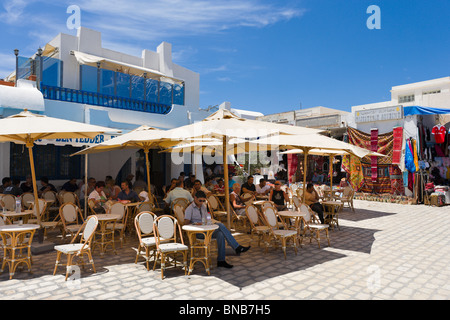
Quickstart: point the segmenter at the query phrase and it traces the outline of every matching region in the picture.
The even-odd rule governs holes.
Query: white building
[[[99,125],[128,132],[142,125],[146,125],[161,129],[170,129],[202,120],[215,110],[202,110],[199,105],[200,75],[172,62],[172,45],[163,41],[154,51],[144,49],[141,56],[134,56],[104,48],[100,32],[80,27],[76,36],[61,33],[48,42],[41,54],[37,53],[32,57],[18,57],[17,78],[17,87],[6,85],[0,82],[0,117],[6,117],[19,112],[26,108],[31,111],[53,117]],[[111,137],[105,135],[94,141],[78,143],[61,141],[55,145],[42,142],[34,148],[38,179],[43,176],[47,176],[55,186],[60,186],[72,176],[80,179],[84,173],[84,159],[80,156],[71,158],[69,155],[81,149],[83,145],[95,144]],[[88,175],[103,181],[107,175],[120,179],[130,173],[135,175],[144,170],[142,155],[135,150],[123,150],[89,155]],[[0,176],[24,179],[29,172],[26,156],[20,146],[12,143],[1,143],[0,148]],[[168,155],[154,151],[150,153],[151,165],[151,179],[161,186],[169,181],[171,177],[177,177],[181,171],[195,171],[187,164],[176,165],[171,162]],[[241,116],[253,118],[261,114],[235,109]],[[13,72],[6,80],[15,80],[16,72]],[[218,108],[230,108],[229,103],[223,103]]]

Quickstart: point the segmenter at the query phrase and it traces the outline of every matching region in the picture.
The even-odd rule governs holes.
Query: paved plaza
[[[33,256],[32,274],[18,270],[11,281],[7,267],[0,276],[0,299],[101,300],[113,299],[128,300],[151,299],[171,300],[175,299],[192,300],[206,299],[249,300],[309,299],[320,300],[411,300],[420,299],[445,300],[450,299],[450,237],[449,206],[440,208],[420,205],[416,206],[363,201],[355,200],[355,213],[346,207],[339,216],[340,230],[330,231],[331,248],[323,240],[321,250],[315,242],[304,241],[296,256],[293,248],[288,248],[286,261],[281,250],[270,249],[268,253],[245,233],[235,233],[237,240],[243,245],[253,245],[248,252],[235,256],[231,248],[227,248],[227,261],[235,266],[231,269],[213,268],[209,277],[201,263],[196,264],[193,274],[186,276],[180,268],[167,270],[165,279],[161,280],[160,269],[147,271],[143,259],[134,264],[137,235],[129,235],[122,249],[117,242],[117,256],[110,251],[102,258],[96,250],[94,257],[97,273],[93,273],[89,266],[82,270],[80,279],[64,281],[65,267],[60,267],[56,275],[52,275],[57,254],[53,252]]]

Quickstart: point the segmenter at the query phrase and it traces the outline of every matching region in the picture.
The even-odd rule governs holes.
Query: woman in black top
[[[275,184],[275,188],[271,190],[269,198],[270,201],[274,202],[275,205],[278,211],[282,211],[287,210],[287,208],[286,203],[289,202],[289,197],[281,188],[281,182],[276,180]]]

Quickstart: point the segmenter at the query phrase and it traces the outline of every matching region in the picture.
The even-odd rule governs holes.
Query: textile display
[[[371,132],[371,151],[376,152],[378,151],[378,129],[372,129]],[[376,183],[377,181],[377,158],[379,157],[372,156],[371,159],[371,175],[372,183]]]
[[[401,161],[402,150],[403,144],[403,127],[397,127],[393,129],[394,142],[393,143],[393,149],[392,164],[394,164],[399,165]]]
[[[298,162],[298,158],[297,154],[289,154],[287,155],[288,169],[288,175],[289,183],[293,183],[293,177],[294,177],[297,170]]]
[[[349,174],[349,181],[354,189],[356,191],[381,194],[379,193],[404,194],[404,189],[403,178],[398,165],[392,163],[394,140],[394,132],[383,134],[377,134],[377,152],[387,156],[377,158],[376,171],[376,181],[372,180],[373,173],[372,168],[372,161],[371,156],[367,156],[359,160],[355,157],[351,156],[343,156],[342,168]],[[353,128],[347,128],[348,139],[348,143],[370,150],[372,150],[372,132],[368,134]],[[360,164],[360,170],[358,170],[358,161]]]

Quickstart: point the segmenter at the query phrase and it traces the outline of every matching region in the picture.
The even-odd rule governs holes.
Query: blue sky
[[[1,40],[0,45],[0,79],[14,69],[13,49],[19,48],[21,55],[29,56],[59,33],[75,34],[75,30],[69,30],[65,24],[70,15],[65,12],[69,5],[78,5],[81,9],[81,25],[101,32],[104,47],[140,56],[142,49],[154,50],[163,40],[172,43],[174,62],[200,74],[200,105],[204,107],[230,101],[232,107],[257,111],[267,114],[317,106],[322,106],[350,111],[350,106],[389,100],[392,86],[450,76],[450,0],[292,0],[283,1],[265,0],[239,0],[217,1],[195,0],[83,0],[79,1],[29,0],[3,0],[0,9]],[[381,30],[368,30],[366,23],[370,15],[366,12],[369,5],[378,5],[381,11]]]

